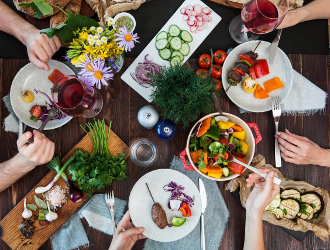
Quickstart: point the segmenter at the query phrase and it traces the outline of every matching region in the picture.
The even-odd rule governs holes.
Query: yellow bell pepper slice
[[[215,178],[220,179],[222,175],[222,171],[221,173],[208,173],[208,176],[211,177]]]
[[[235,124],[235,123],[228,121],[226,122],[220,121],[219,120],[218,125],[221,129],[226,130],[236,125]]]
[[[241,149],[243,154],[247,154],[247,153],[249,146],[248,145],[245,141],[241,140],[240,139],[239,144],[242,145]]]
[[[240,140],[244,140],[245,136],[245,131],[240,131],[242,132],[233,132],[233,134],[232,135],[236,138]]]

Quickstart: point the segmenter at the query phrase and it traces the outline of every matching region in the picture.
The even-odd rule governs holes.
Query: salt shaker
[[[144,127],[148,129],[152,129],[157,123],[159,119],[159,114],[155,108],[149,105],[142,107],[139,111],[137,117],[140,124]]]

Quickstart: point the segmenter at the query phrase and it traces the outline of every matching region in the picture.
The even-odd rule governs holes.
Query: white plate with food
[[[153,240],[163,242],[169,242],[178,240],[189,234],[196,226],[199,221],[202,207],[200,194],[198,189],[191,179],[185,175],[177,171],[168,169],[160,169],[148,173],[139,179],[134,186],[130,194],[128,207],[132,221],[136,227],[145,227],[144,235]],[[175,185],[184,187],[183,193],[193,199],[193,205],[189,206],[191,213],[191,217],[183,217],[182,212],[175,209],[172,211],[168,206],[169,200],[172,194],[171,192],[167,192],[163,189],[167,185],[172,182],[176,184]],[[149,193],[146,183],[148,184],[151,193],[156,203],[159,203],[166,214],[167,222],[170,225],[162,229],[156,225],[152,218],[151,210],[154,203]],[[170,226],[171,222],[174,217],[181,218],[186,218],[185,222],[179,226]],[[174,224],[179,222],[175,221]]]
[[[17,116],[22,122],[31,127],[37,129],[41,126],[42,122],[39,120],[35,121],[30,119],[31,115],[30,110],[35,105],[40,105],[44,106],[50,102],[46,96],[40,93],[37,94],[36,91],[41,91],[47,94],[51,99],[51,89],[53,84],[48,78],[53,72],[56,69],[65,75],[76,75],[69,67],[59,61],[53,60],[48,61],[49,71],[37,68],[34,64],[30,63],[24,66],[16,75],[12,83],[10,93],[11,104],[14,111]],[[49,122],[45,128],[45,130],[49,130],[57,128],[62,126],[68,122],[73,118],[68,116],[67,116],[59,120],[53,120]],[[28,90],[31,91],[33,95],[33,100],[28,103],[23,100],[22,96],[23,92]]]
[[[181,64],[185,63],[192,54],[200,45],[221,20],[220,16],[209,8],[206,4],[199,0],[186,0],[183,3],[135,60],[124,73],[121,78],[124,81],[145,99],[151,103],[153,99],[150,95],[153,91],[150,85],[150,81],[147,76],[147,73],[154,72],[156,68],[163,65],[168,66],[179,63]],[[149,61],[146,61],[146,56]]]
[[[231,86],[226,93],[233,103],[234,103],[239,107],[245,110],[253,112],[264,112],[272,109],[271,96],[279,96],[281,100],[281,103],[285,101],[292,88],[293,82],[293,71],[291,63],[286,54],[279,48],[277,48],[275,59],[272,67],[269,66],[269,74],[255,80],[265,90],[265,83],[268,81],[278,77],[284,86],[268,93],[269,97],[262,99],[255,98],[254,93],[246,93],[242,87],[243,82],[249,75],[247,74],[241,78],[242,80],[235,86]],[[240,56],[245,53],[254,50],[260,41],[250,41],[237,46],[234,50],[230,52],[223,66],[222,73],[222,83],[225,91],[230,86],[229,79],[229,75],[235,66],[236,62],[240,62]],[[254,52],[258,54],[257,60],[264,59],[268,62],[269,58],[270,43],[262,41]]]

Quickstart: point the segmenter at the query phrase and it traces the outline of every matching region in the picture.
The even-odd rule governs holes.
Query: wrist
[[[22,171],[27,173],[36,167],[36,164],[32,162],[30,162],[28,158],[20,153],[18,153],[12,160],[15,165],[22,166]]]
[[[20,32],[17,32],[19,33],[15,35],[19,41],[20,40],[26,47],[28,42],[28,37],[33,33],[39,30],[28,22],[24,25],[25,26],[21,28]]]
[[[317,165],[328,167],[330,168],[330,151],[329,149],[325,149],[321,148],[320,160],[318,164],[317,162]]]
[[[256,210],[246,209],[246,220],[254,220],[252,221],[258,220],[262,220],[263,210],[261,211]]]

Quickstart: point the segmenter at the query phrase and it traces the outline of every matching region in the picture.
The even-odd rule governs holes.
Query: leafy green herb
[[[37,206],[33,204],[26,204],[26,206],[29,210],[36,211],[37,210]]]
[[[313,208],[316,208],[316,206],[312,203],[309,205]]]
[[[213,157],[220,154],[222,155],[226,155],[225,154],[228,149],[228,146],[219,142],[216,141],[216,142],[211,143],[209,147],[208,148],[210,153],[210,157]]]
[[[30,120],[37,122],[38,121],[36,117],[32,115],[31,114]]]
[[[292,219],[293,223],[294,221],[297,226],[298,222],[297,224],[297,218]]]
[[[149,76],[154,80],[151,84],[155,91],[150,96],[154,98],[153,102],[161,109],[162,116],[175,122],[176,123],[182,122],[184,128],[188,126],[190,122],[196,120],[201,114],[210,113],[214,110],[214,105],[210,96],[216,83],[211,77],[202,78],[197,76],[191,67],[177,65],[173,67],[162,67],[159,74]]]
[[[300,193],[304,194],[307,190],[304,188],[301,189],[302,192]]]
[[[61,24],[56,27],[52,28],[48,28],[41,30],[40,34],[46,34],[49,39],[53,37],[54,36],[56,31],[60,30],[67,24],[63,23]]]
[[[242,149],[242,145],[240,144],[238,144],[234,146],[233,149],[235,151],[238,153],[243,153]]]
[[[225,163],[229,163],[230,161],[225,159],[221,156],[222,157],[218,157],[218,163],[221,164]]]
[[[42,209],[47,209],[47,205],[46,202],[41,199],[35,195],[34,194],[34,199],[37,206]]]
[[[197,163],[198,165],[199,170],[203,170],[201,169],[206,168],[206,164],[204,162],[204,157],[205,153],[203,151],[199,152],[201,153],[202,157],[199,157],[199,162]]]
[[[283,211],[285,215],[287,215],[287,211],[284,207]]]
[[[314,214],[312,219],[318,219],[319,218],[319,214]]]
[[[115,156],[111,155],[108,149],[108,142],[111,126],[110,122],[108,134],[106,133],[104,120],[102,121],[96,121],[92,124],[87,122],[87,126],[90,130],[89,136],[93,142],[94,148],[93,152],[90,156],[88,152],[84,152],[81,150],[76,150],[72,156],[76,159],[69,165],[68,170],[72,177],[72,181],[77,182],[80,189],[90,196],[90,191],[102,189],[109,185],[115,180],[121,180],[129,177],[124,173],[127,169],[127,163],[125,159],[126,154],[122,153]]]
[[[197,152],[199,140],[198,140],[197,136],[193,136],[195,137],[190,138],[189,145],[189,150],[191,151],[195,151]]]
[[[300,198],[296,198],[297,201],[301,202],[303,200]],[[291,197],[289,198],[293,198],[295,197]]]
[[[300,211],[299,212],[305,215],[309,216],[310,214],[311,213],[307,212],[307,208],[308,208],[306,204],[301,204],[300,209]]]

